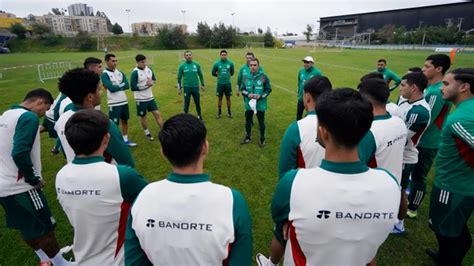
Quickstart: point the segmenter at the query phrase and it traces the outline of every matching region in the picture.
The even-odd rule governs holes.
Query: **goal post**
[[[247,42],[245,48],[249,50],[256,49],[261,49],[265,47],[264,44],[264,42]]]
[[[72,68],[71,62],[56,62],[54,63],[50,63],[38,64],[37,67],[38,77],[39,81],[43,83],[47,80],[60,78],[64,73],[66,71]]]
[[[312,50],[309,52],[343,52],[344,50],[345,40],[319,40],[315,39],[312,44]]]

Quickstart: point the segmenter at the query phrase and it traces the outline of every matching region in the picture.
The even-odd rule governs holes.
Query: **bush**
[[[155,44],[156,48],[161,49],[168,49],[172,50],[179,49],[183,49],[187,48],[186,41],[186,37],[184,33],[182,31],[180,27],[171,27],[173,28],[164,27],[158,31],[158,36],[157,34]]]
[[[94,41],[87,32],[80,32],[74,37],[74,41],[73,44],[74,48],[79,49],[79,51],[93,51],[96,44]]]
[[[63,39],[64,38],[60,35],[50,34],[46,34],[42,36],[43,40],[45,46],[54,46],[59,44],[62,43]]]
[[[16,24],[12,24],[9,29],[12,33],[17,35],[19,39],[23,39],[26,38],[27,29],[21,24],[19,23],[14,23]]]

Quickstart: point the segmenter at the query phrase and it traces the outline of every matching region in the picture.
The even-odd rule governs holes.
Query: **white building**
[[[80,3],[76,3],[78,4],[73,4],[68,7],[68,12],[70,16],[94,16],[93,9],[92,7],[88,7],[86,4]]]
[[[106,19],[101,17],[87,16],[69,16],[48,14],[41,16],[36,16],[36,21],[44,23],[48,25],[52,32],[59,34],[68,35],[75,35],[80,31],[84,32],[93,33],[107,33],[107,24]]]

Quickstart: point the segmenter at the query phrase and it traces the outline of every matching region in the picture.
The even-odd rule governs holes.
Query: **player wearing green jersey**
[[[302,60],[303,62],[303,68],[299,70],[298,76],[297,78],[298,82],[297,87],[298,85],[297,96],[297,111],[296,120],[300,120],[302,117],[304,109],[305,109],[303,101],[304,87],[305,82],[313,77],[318,76],[322,76],[322,72],[318,69],[314,67],[314,61],[313,57],[309,56],[307,56]]]
[[[239,70],[237,78],[237,88],[236,95],[239,96],[240,96],[243,79],[250,73],[250,67],[249,65],[251,60],[255,57],[254,53],[250,52],[247,52],[246,55],[246,64],[243,65]]]
[[[230,96],[232,96],[232,92],[231,77],[234,73],[234,66],[233,62],[227,59],[227,50],[220,50],[220,60],[215,63],[212,68],[211,72],[212,76],[217,77],[217,84],[216,95],[218,98],[218,110],[217,117],[218,119],[222,117],[221,111],[222,105],[222,100],[224,94],[226,97],[227,109],[229,118],[232,118],[231,107],[231,101]]]
[[[379,59],[377,62],[377,72],[383,74],[384,79],[385,81],[390,87],[389,87],[391,92],[392,91],[400,85],[401,81],[400,77],[395,73],[385,66],[387,66],[387,61],[384,59]],[[394,80],[394,84],[390,86],[390,83]]]
[[[443,98],[453,103],[457,107],[449,116],[443,129],[436,162],[436,172],[431,195],[429,221],[431,229],[435,232],[439,246],[438,252],[430,249],[426,250],[429,255],[434,258],[439,265],[462,265],[462,261],[472,244],[471,236],[467,224],[474,209],[474,68],[459,68],[444,76],[442,90]]]
[[[180,96],[184,89],[184,113],[188,113],[191,96],[192,96],[196,107],[198,118],[202,120],[199,86],[200,84],[201,91],[204,92],[205,88],[203,76],[200,65],[196,62],[193,61],[193,56],[191,51],[185,51],[184,55],[185,61],[179,66],[178,70],[177,79],[178,93]]]
[[[417,216],[417,210],[424,198],[427,184],[426,177],[432,165],[437,152],[441,137],[441,130],[452,105],[442,97],[441,88],[444,75],[450,67],[450,60],[449,56],[442,54],[434,54],[427,57],[422,70],[428,81],[428,86],[424,92],[425,101],[429,104],[431,110],[430,115],[430,122],[417,147],[418,151],[418,161],[412,174],[411,179],[408,211],[407,213],[408,217],[413,218]]]

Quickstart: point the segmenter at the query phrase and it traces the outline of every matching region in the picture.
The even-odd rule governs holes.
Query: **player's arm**
[[[212,76],[217,77],[218,75],[218,68],[217,64],[219,63],[215,63],[212,68],[211,73]]]
[[[429,125],[430,125],[436,121],[436,120],[440,114],[446,102],[442,99],[442,95],[440,91],[438,92],[429,91],[425,96],[426,101],[429,105],[431,110],[430,111],[431,116]]]
[[[358,148],[358,152],[360,161],[367,165],[369,165],[368,164],[372,158],[374,158],[376,150],[376,144],[375,139],[371,131],[369,130],[367,134],[364,137],[359,143]]]
[[[122,197],[128,202],[133,202],[136,198],[140,192],[148,183],[136,170],[128,166],[119,165],[117,166],[119,174],[120,186]]]
[[[233,63],[231,61],[230,66],[230,76],[233,76],[235,71],[235,67]]]
[[[242,94],[242,95],[247,97],[249,93],[246,86],[246,80],[244,79],[241,84],[240,89],[240,90]]]
[[[182,86],[182,85],[181,81],[182,83],[183,73],[183,65],[180,65],[178,69],[177,80],[177,84],[178,88],[177,86],[178,91],[181,90]]]
[[[301,142],[298,126],[296,122],[293,122],[286,130],[281,143],[280,155],[279,159],[278,170],[279,180],[284,176],[284,174],[293,169],[298,169],[297,157],[298,149]]]
[[[242,85],[243,73],[242,74],[243,70],[243,66],[239,71],[237,78],[237,88],[240,92],[242,90],[241,85]]]
[[[414,106],[407,114],[407,130],[408,128],[407,135],[407,139],[411,139],[415,142],[419,141],[418,140],[413,138],[419,138],[421,133],[425,130],[428,125],[429,121],[429,111],[425,109],[422,107]]]
[[[117,126],[111,120],[109,123],[109,130],[110,138],[109,143],[105,152],[113,158],[117,163],[117,164],[130,166],[131,167],[135,167],[135,163],[128,147],[125,143],[121,134]]]
[[[271,210],[272,218],[275,224],[274,231],[274,235],[279,242],[284,246],[286,245],[286,240],[284,236],[283,227],[290,221],[288,220],[290,209],[290,202],[291,190],[293,182],[298,170],[291,170],[284,175],[284,176],[278,183],[274,194],[272,200],[271,206]]]
[[[252,265],[252,244],[253,240],[252,235],[252,227],[251,218],[249,212],[248,206],[246,202],[241,193],[236,190],[232,189],[233,201],[233,215],[234,231],[235,239],[231,246],[230,253],[228,259],[228,265],[234,266],[247,265]]]
[[[459,155],[470,167],[472,169],[474,169],[474,124],[472,123],[469,124],[464,122],[456,122],[446,126],[444,130],[448,130],[451,135],[454,138]]]
[[[395,82],[394,83],[391,87],[390,85],[390,91],[392,91],[400,85],[401,81],[400,77],[396,74],[394,72],[390,71],[390,79]]]
[[[129,89],[129,82],[126,76],[123,72],[121,72],[123,77],[122,83],[119,86],[121,90],[125,90]]]
[[[124,253],[125,265],[129,266],[142,266],[153,265],[149,260],[140,245],[140,243],[135,231],[132,226],[133,224],[133,218],[131,212],[128,218],[126,231],[125,238],[124,249]]]
[[[131,86],[131,90],[134,91],[139,91],[140,89],[138,85],[138,71],[134,70],[135,71],[132,71],[130,82]]]
[[[150,68],[150,69],[152,73],[152,80],[156,83],[157,80],[153,70]]]
[[[111,81],[109,76],[108,76],[106,72],[102,73],[101,78],[103,84],[105,88],[111,92],[117,92],[121,90],[121,87],[114,85],[113,84]]]
[[[197,65],[198,70],[198,74],[201,84],[201,86],[205,86],[204,84],[204,80],[200,65],[198,63]]]
[[[32,160],[30,155],[37,133],[39,125],[39,119],[34,113],[30,112],[26,112],[21,115],[17,123],[15,130],[13,141],[13,147],[11,155],[15,163],[19,170],[19,174],[24,178],[27,183],[33,186],[37,185],[40,181],[40,176],[36,175]]]
[[[269,78],[264,74],[265,79],[263,92],[262,97],[262,98],[266,98],[272,91]]]

